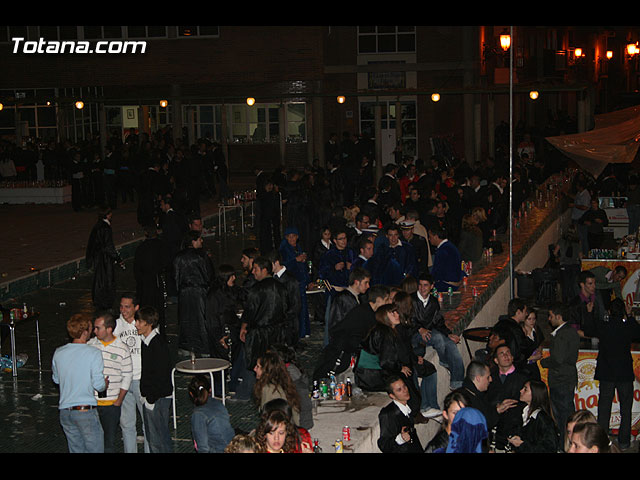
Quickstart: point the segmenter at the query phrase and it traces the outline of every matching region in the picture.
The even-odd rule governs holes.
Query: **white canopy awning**
[[[635,158],[638,151],[640,136],[640,106],[636,106],[625,109],[595,116],[595,129],[582,133],[545,138],[549,142],[573,160],[581,167],[595,177],[599,176],[609,163],[631,163]]]

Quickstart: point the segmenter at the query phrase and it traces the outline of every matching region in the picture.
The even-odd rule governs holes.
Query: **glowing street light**
[[[502,49],[506,52],[510,47],[511,39],[509,34],[504,34],[500,35],[500,44]]]

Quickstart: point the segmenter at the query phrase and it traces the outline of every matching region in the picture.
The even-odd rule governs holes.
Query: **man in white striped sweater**
[[[135,326],[135,315],[139,308],[139,303],[134,294],[126,293],[121,296],[120,303],[120,315],[117,319],[114,335],[120,338],[128,347],[131,354],[133,369],[133,375],[131,384],[123,402],[121,409],[120,425],[122,430],[124,453],[138,453],[137,438],[137,415],[139,414],[142,424],[142,430],[144,434],[143,401],[140,392],[141,360],[141,347],[143,338],[138,332]],[[144,452],[149,453],[148,440],[144,437]]]
[[[96,392],[98,404],[98,412],[104,432],[104,439],[105,453],[114,453],[115,440],[120,420],[121,406],[132,381],[133,370],[130,350],[120,339],[113,334],[116,326],[115,318],[109,311],[98,313],[94,323],[94,337],[87,343],[101,350],[104,364],[104,375],[108,379],[106,392]]]

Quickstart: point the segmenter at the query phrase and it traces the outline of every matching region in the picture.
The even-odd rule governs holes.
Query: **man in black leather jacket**
[[[377,442],[378,446],[383,453],[421,453],[423,450],[414,425],[414,416],[408,405],[410,398],[409,390],[404,380],[400,376],[395,376],[389,379],[387,392],[392,402],[381,409],[378,416],[380,424],[380,436]]]

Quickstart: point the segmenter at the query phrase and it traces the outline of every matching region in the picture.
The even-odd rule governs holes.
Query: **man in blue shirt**
[[[60,416],[60,422],[66,436],[70,453],[104,453],[104,436],[97,409],[97,401],[94,395],[94,391],[102,392],[106,390],[108,383],[105,379],[103,372],[104,367],[102,353],[96,348],[86,344],[91,335],[92,325],[91,319],[80,314],[76,314],[71,317],[67,323],[67,330],[72,341],[67,344],[56,349],[52,362],[52,380],[60,386],[59,412]]]
[[[433,264],[430,272],[434,280],[434,285],[438,292],[446,292],[450,286],[454,292],[457,290],[462,282],[461,256],[456,246],[447,239],[446,231],[441,227],[431,227],[428,232],[430,244],[436,248],[433,258]]]

